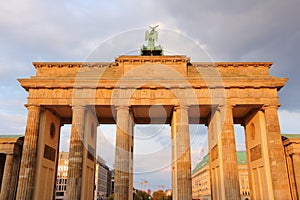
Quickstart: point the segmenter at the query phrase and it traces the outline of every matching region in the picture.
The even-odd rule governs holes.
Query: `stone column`
[[[173,115],[174,121],[176,128],[174,129],[175,133],[172,133],[173,137],[172,142],[175,145],[172,145],[173,148],[172,153],[176,156],[172,156],[174,164],[173,166],[176,171],[172,173],[176,181],[172,181],[176,189],[176,194],[173,198],[177,200],[192,200],[192,191],[191,170],[191,166],[190,143],[189,125],[188,114],[188,106],[175,106]]]
[[[291,195],[289,187],[289,183],[287,170],[285,157],[284,154],[284,149],[282,141],[279,123],[277,110],[278,106],[266,106],[262,109],[264,109],[266,128],[267,141],[269,152],[269,159],[271,175],[273,187],[273,191],[275,199],[291,199]]]
[[[130,113],[129,128],[128,134],[129,144],[129,195],[128,199],[133,199],[133,172],[134,164],[133,160],[134,154],[133,155],[134,147],[134,119],[132,113]]]
[[[219,139],[218,145],[219,149],[218,153],[222,155],[219,156],[220,162],[220,169],[222,170],[221,174],[223,174],[224,187],[225,195],[225,199],[238,200],[240,199],[240,192],[239,181],[237,161],[236,152],[236,148],[234,130],[233,115],[232,110],[232,106],[227,105],[225,106],[221,106],[220,109],[221,119],[221,123],[223,120],[223,124],[220,124],[221,132],[218,141]]]
[[[220,114],[219,110],[212,110],[210,116],[208,120],[208,140],[209,158],[210,180],[211,192],[211,196],[215,199],[225,199],[225,192],[223,181],[223,176],[222,178],[219,172],[220,172],[220,162],[219,147],[218,143],[220,143],[219,138],[221,132],[220,127]]]
[[[16,199],[19,200],[28,200],[32,199],[33,195],[36,165],[37,147],[39,129],[40,113],[41,109],[40,106],[34,105],[27,106],[28,112],[27,122],[26,127],[25,138],[23,148],[22,160],[21,163],[19,177],[17,194]]]
[[[132,195],[129,195],[129,181],[130,183],[129,170],[130,165],[129,158],[130,153],[129,136],[129,122],[130,118],[129,111],[129,107],[127,106],[120,106],[118,107],[117,108],[117,126],[116,135],[115,170],[115,178],[114,182],[115,182],[114,188],[115,200],[130,200],[132,199],[127,199]]]
[[[9,198],[9,191],[14,188],[11,188],[11,180],[13,167],[14,159],[14,155],[12,154],[7,154],[6,157],[5,165],[4,170],[2,182],[0,197],[1,200],[8,200]]]
[[[176,117],[175,113],[176,111],[174,109],[173,116],[171,122],[171,132],[172,150],[172,198],[173,200],[177,200],[177,162],[176,147],[175,143],[176,139]]]
[[[296,186],[295,190],[295,194],[296,198],[300,198],[300,166],[299,168],[300,164],[300,155],[298,154],[293,154],[292,157],[292,162],[293,166],[292,167],[294,176],[295,186]]]
[[[15,153],[14,157],[13,168],[11,180],[10,185],[11,187],[9,193],[10,193],[9,195],[9,199],[15,199],[17,187],[18,183],[19,171],[21,159],[21,150],[20,149],[19,151],[17,155]],[[21,149],[19,145],[18,148]]]
[[[84,137],[83,139],[84,133],[84,127],[85,107],[83,106],[73,106],[72,111],[73,109],[72,122],[71,135],[69,155],[68,175],[67,186],[67,192],[66,190],[67,199],[72,200],[80,200],[81,195],[82,181],[82,170],[84,150],[84,141],[83,143]]]

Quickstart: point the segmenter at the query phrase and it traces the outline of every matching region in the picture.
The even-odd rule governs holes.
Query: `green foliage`
[[[111,194],[108,198],[108,200],[114,200],[114,194]]]
[[[153,200],[168,200],[168,198],[166,194],[163,190],[159,190],[153,193]]]
[[[139,189],[136,193],[135,195],[134,193],[134,200],[147,200],[152,199],[150,195],[146,192],[144,191],[139,191]]]

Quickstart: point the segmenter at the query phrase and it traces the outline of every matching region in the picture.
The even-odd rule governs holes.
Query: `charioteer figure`
[[[160,25],[157,25],[153,27],[149,26],[151,30],[145,32],[145,41],[148,41],[148,45],[147,46],[143,45],[141,48],[140,52],[142,56],[146,56],[163,55],[163,50],[161,46],[162,45],[155,46],[155,41],[159,40],[158,39],[158,33],[155,29]]]

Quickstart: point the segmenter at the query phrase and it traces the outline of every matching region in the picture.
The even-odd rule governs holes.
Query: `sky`
[[[298,88],[300,84],[300,70],[298,64],[300,52],[300,0],[254,0],[250,1],[230,0],[226,1],[210,0],[195,0],[185,1],[181,0],[163,1],[156,0],[148,1],[129,0],[125,1],[109,0],[87,0],[83,1],[75,0],[55,0],[51,1],[31,0],[19,1],[15,0],[5,1],[1,0],[0,13],[0,134],[24,134],[27,115],[25,106],[27,93],[20,86],[17,79],[33,76],[35,72],[32,62],[37,61],[112,61],[121,54],[136,54],[141,45],[146,43],[144,39],[144,32],[149,29],[148,25],[159,25],[159,42],[168,54],[182,54],[191,57],[191,61],[272,61],[273,65],[270,71],[271,75],[279,77],[285,77],[289,79],[285,87],[279,91],[279,101],[282,105],[279,110],[279,115],[282,133],[300,133],[299,123],[300,119],[300,93]],[[170,129],[169,125],[154,126],[144,125],[135,127],[135,179],[134,183],[137,188],[141,188],[140,182],[148,180],[148,187],[154,189],[171,187],[170,166]],[[108,165],[112,167],[114,158],[115,126],[99,126],[98,131],[98,153],[106,160]],[[194,166],[201,157],[207,153],[206,141],[207,133],[206,126],[191,126],[192,162]],[[68,150],[70,126],[64,126],[61,131],[61,150]],[[237,143],[237,149],[243,149],[243,138],[238,136]],[[236,132],[242,132],[242,128],[236,125]]]

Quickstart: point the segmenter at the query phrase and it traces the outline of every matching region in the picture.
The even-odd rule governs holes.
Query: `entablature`
[[[236,88],[242,89],[247,88],[267,88],[280,90],[285,84],[287,80],[286,78],[278,78],[270,77],[267,79],[259,79],[227,78],[219,79],[209,78],[205,80],[189,79],[155,80],[156,79],[151,80],[125,79],[126,80],[112,79],[85,79],[81,77],[80,79],[68,78],[58,78],[54,79],[46,78],[36,78],[24,79],[18,79],[22,86],[25,90],[34,89],[50,88],[55,89],[60,88],[65,89],[82,88],[105,89],[119,88],[128,89],[143,89],[148,88],[155,89],[168,88],[166,89],[177,88],[182,88],[180,89],[188,88],[203,89],[210,88],[208,89],[221,88],[225,89]]]

